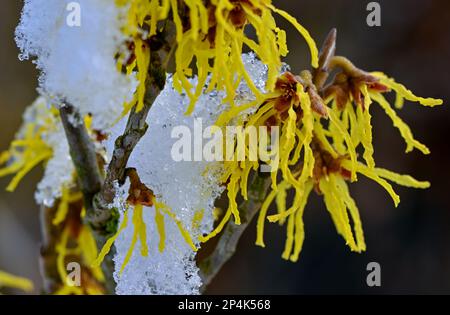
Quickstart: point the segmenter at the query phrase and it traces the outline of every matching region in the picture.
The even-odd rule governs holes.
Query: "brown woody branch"
[[[116,139],[115,146],[111,161],[108,166],[105,182],[102,188],[97,200],[100,206],[112,203],[115,194],[114,187],[115,182],[123,183],[125,178],[125,174],[127,163],[132,152],[139,141],[145,133],[147,129],[146,119],[149,111],[157,97],[165,86],[167,58],[172,48],[175,44],[175,32],[171,24],[167,23],[163,31],[157,35],[151,37],[148,43],[149,44],[151,53],[148,79],[146,83],[146,94],[144,100],[144,106],[142,110],[138,111],[134,107],[131,111],[124,133]]]
[[[102,185],[102,178],[98,163],[97,156],[93,142],[92,142],[80,113],[70,104],[65,104],[60,107],[60,115],[70,150],[70,154],[76,170],[80,184],[81,190],[84,196],[88,212],[93,210],[91,206],[93,197],[100,189]]]
[[[60,107],[60,115],[70,150],[70,154],[75,167],[80,187],[83,194],[86,211],[86,219],[89,224],[89,218],[96,217],[96,210],[93,202],[96,195],[101,189],[103,180],[101,174],[94,145],[89,135],[83,120],[77,110],[72,105],[66,104]],[[112,256],[105,258],[102,268],[105,278],[105,287],[108,293],[114,293],[115,283],[113,276],[114,265],[112,260]],[[92,231],[98,247],[103,247],[109,235],[95,226],[91,225]],[[41,228],[46,229],[52,228],[47,225]]]
[[[241,224],[237,225],[230,220],[225,227],[213,252],[209,256],[199,263],[200,273],[203,283],[201,290],[203,293],[208,286],[224,265],[234,254],[240,239],[255,215],[260,209],[266,197],[271,184],[271,178],[269,174],[255,173],[248,189],[248,200],[242,202],[239,208],[241,219]]]

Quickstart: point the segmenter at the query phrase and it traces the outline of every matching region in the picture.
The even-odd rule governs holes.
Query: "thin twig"
[[[102,179],[100,170],[94,145],[89,135],[83,120],[76,108],[69,104],[64,104],[60,109],[60,113],[61,119],[69,145],[71,158],[75,166],[77,176],[84,199],[84,203],[86,208],[86,220],[89,224],[89,218],[93,217],[97,217],[97,210],[94,206],[93,201],[97,193],[101,190],[102,184]],[[104,260],[102,268],[105,278],[105,287],[108,293],[113,293],[115,290],[115,282],[113,276],[114,264],[111,255]],[[100,248],[105,244],[108,234],[97,226],[92,225],[90,226],[98,247]]]
[[[116,139],[111,161],[108,165],[104,183],[99,193],[94,197],[93,206],[95,210],[86,218],[92,227],[96,232],[100,249],[105,244],[111,233],[107,228],[108,222],[114,218],[110,206],[113,201],[115,194],[115,183],[123,184],[125,178],[125,174],[129,158],[137,144],[147,131],[146,118],[154,102],[165,86],[166,76],[166,70],[163,64],[171,48],[175,43],[175,32],[172,24],[168,23],[162,32],[152,37],[149,42],[151,54],[146,85],[146,94],[144,100],[144,106],[140,111],[136,111],[136,107],[131,110],[124,133]],[[104,272],[108,272],[112,276],[114,268],[113,258],[115,254],[114,246],[106,256],[102,265]]]
[[[69,145],[71,157],[76,169],[78,178],[88,212],[93,210],[91,206],[94,195],[100,191],[102,184],[102,179],[98,163],[97,156],[94,145],[89,135],[83,120],[81,117],[79,112],[71,104],[63,104],[60,108],[60,113],[61,119]]]
[[[139,141],[145,133],[147,129],[146,118],[154,102],[164,87],[166,78],[166,69],[164,64],[168,54],[169,54],[173,45],[175,45],[175,33],[172,24],[168,23],[160,34],[154,36],[150,39],[151,61],[149,68],[148,80],[146,84],[146,92],[143,109],[138,111],[134,107],[130,114],[124,133],[116,139],[115,146],[112,157],[107,169],[106,179],[101,191],[98,201],[104,204],[108,204],[112,202],[115,194],[114,187],[115,182],[123,183],[125,176],[125,172],[130,155]]]

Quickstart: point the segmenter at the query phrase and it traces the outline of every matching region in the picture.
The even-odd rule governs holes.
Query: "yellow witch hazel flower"
[[[350,195],[347,183],[356,181],[359,174],[375,181],[387,191],[397,207],[400,200],[388,180],[399,185],[415,188],[428,188],[430,183],[418,181],[407,175],[401,175],[375,166],[373,155],[371,118],[369,110],[372,102],[377,102],[386,112],[407,143],[407,153],[415,147],[427,155],[430,151],[414,138],[410,129],[397,115],[382,94],[392,89],[397,93],[397,107],[401,106],[404,100],[416,101],[425,106],[434,106],[443,104],[442,100],[418,97],[403,86],[379,72],[368,73],[358,69],[344,57],[333,56],[330,61],[328,71],[341,69],[331,83],[325,87],[314,82],[316,78],[308,71],[304,71],[297,77],[288,71],[277,78],[273,92],[264,95],[263,99],[224,112],[218,119],[218,125],[223,126],[239,117],[244,110],[257,107],[256,111],[243,122],[244,127],[253,126],[259,127],[264,126],[269,130],[277,126],[280,130],[277,153],[279,160],[279,167],[271,170],[272,188],[261,208],[258,219],[256,244],[265,247],[263,236],[265,221],[278,222],[283,225],[287,222],[287,239],[282,257],[287,260],[298,261],[305,235],[303,220],[303,214],[309,195],[313,190],[324,198],[325,205],[338,231],[352,251],[360,252],[366,249],[361,221],[356,204]],[[235,224],[241,224],[237,202],[238,192],[244,199],[247,199],[247,182],[252,170],[258,171],[261,162],[251,157],[258,148],[251,148],[251,134],[244,134],[240,142],[245,144],[245,148],[239,151],[245,155],[245,160],[236,159],[239,152],[236,144],[235,160],[223,162],[226,170],[221,182],[227,185],[229,205],[225,215],[212,233],[201,239],[206,241],[218,234],[233,215]],[[278,213],[271,215],[267,214],[272,201],[276,202]],[[360,145],[364,148],[363,161],[359,161],[357,149]],[[290,190],[294,190],[294,197],[291,203],[287,205],[287,195]],[[267,143],[259,143],[261,147]]]
[[[58,110],[46,97],[40,96],[27,108],[23,116],[23,122],[19,131],[16,135],[16,139],[11,142],[9,149],[0,154],[0,177],[14,175],[6,189],[10,192],[14,191],[26,174],[40,164],[45,163],[46,171],[42,180],[39,184],[35,195],[38,202],[47,205],[51,205],[55,199],[60,197],[64,185],[71,182],[74,169],[70,161],[68,145],[64,138],[64,131],[61,122]],[[85,118],[85,123],[89,130],[91,136],[95,141],[96,132],[90,128],[91,116],[87,115]]]
[[[0,288],[4,287],[13,288],[19,289],[26,292],[31,292],[33,289],[33,284],[30,280],[10,274],[0,270]]]
[[[82,193],[74,187],[64,187],[62,191],[62,195],[59,201],[52,223],[56,228],[60,227],[59,240],[55,247],[56,255],[56,266],[61,285],[55,292],[56,295],[66,295],[70,294],[79,295],[85,294],[94,295],[104,294],[104,290],[102,284],[104,281],[104,276],[100,267],[92,266],[98,254],[97,244],[88,226],[84,225],[82,222],[85,212]],[[83,270],[81,274],[81,285],[73,284],[68,276],[66,265],[68,261],[79,261],[82,265]]]
[[[100,267],[91,267],[98,253],[97,246],[91,232],[87,226],[80,225],[78,229],[74,231],[72,226],[66,225],[63,230],[59,242],[56,247],[57,256],[57,260],[56,264],[59,277],[62,284],[60,288],[53,293],[56,295],[81,295],[85,294],[92,295],[100,295],[105,293],[102,284],[104,277]],[[66,268],[67,259],[74,256],[78,257],[82,257],[83,261],[81,285],[77,286],[69,277]],[[75,246],[69,246],[70,239],[75,239]]]
[[[171,0],[116,0],[117,5],[127,7],[127,21],[124,31],[133,41],[129,46],[131,56],[119,58],[119,67],[125,66],[129,74],[134,70],[138,71],[139,86],[132,102],[124,107],[126,112],[137,103],[137,110],[142,109],[152,36],[156,35],[161,27],[158,23],[170,17],[175,25],[177,43],[175,52],[176,70],[174,76],[174,85],[178,91],[187,93],[191,101],[186,114],[192,113],[196,102],[206,86],[210,90],[226,90],[227,96],[224,101],[234,106],[235,91],[238,84],[244,79],[258,99],[261,95],[245,69],[241,55],[245,45],[253,51],[268,68],[267,90],[272,90],[281,67],[281,58],[288,54],[285,31],[278,27],[272,14],[277,13],[291,23],[305,39],[311,51],[311,61],[313,68],[318,66],[318,50],[308,31],[286,12],[273,6],[270,0],[187,0],[183,1]],[[192,76],[194,64],[198,71],[198,81],[195,87],[188,78]],[[257,40],[252,39],[244,33],[249,26],[255,28]]]
[[[395,127],[399,130],[407,145],[406,152],[410,152],[415,148],[425,154],[429,154],[428,148],[415,139],[410,129],[397,115],[395,111],[389,104],[382,94],[391,90],[396,91],[396,107],[399,108],[403,105],[405,99],[410,101],[417,102],[425,106],[431,107],[443,104],[442,100],[417,97],[405,87],[379,72],[368,73],[357,68],[347,59],[336,55],[330,62],[330,70],[337,68],[342,69],[336,76],[331,84],[325,88],[323,93],[326,105],[331,103],[332,110],[347,128],[351,130],[351,135],[352,141],[356,147],[361,143],[364,149],[364,158],[368,166],[375,167],[375,162],[373,158],[372,135],[370,108],[373,101],[377,102],[391,119]],[[338,151],[342,151],[342,140],[335,136],[333,140]]]
[[[27,110],[24,115],[24,123],[15,139],[11,144],[9,150],[0,154],[0,177],[15,174],[13,178],[6,189],[11,192],[15,190],[22,178],[37,165],[49,159],[52,155],[52,149],[44,140],[44,135],[52,130],[58,112],[48,108],[44,98],[38,98]]]
[[[54,293],[59,294],[103,294],[102,284],[104,278],[100,268],[89,268],[97,256],[97,247],[94,239],[88,227],[83,225],[81,221],[83,215],[83,196],[77,189],[76,181],[72,174],[69,174],[70,183],[66,183],[61,187],[57,187],[60,183],[55,182],[52,189],[61,189],[61,195],[56,201],[55,214],[51,221],[57,233],[59,242],[56,246],[57,257],[56,265],[62,286]],[[51,143],[50,138],[55,136],[60,131],[58,125],[60,119],[58,110],[54,107],[43,97],[39,97],[26,111],[24,115],[24,122],[14,141],[11,144],[9,150],[2,153],[0,159],[1,166],[0,171],[0,176],[15,175],[7,187],[7,191],[13,191],[25,175],[40,163],[47,163],[54,155],[54,148]],[[66,258],[74,256],[81,257],[85,266],[84,283],[82,287],[70,286],[67,283]],[[4,274],[0,276],[0,284],[10,285],[15,283],[12,276],[8,278]],[[17,287],[29,289],[26,281],[17,278]],[[68,151],[61,153],[68,156]],[[89,116],[85,121],[89,124]]]
[[[336,125],[337,129],[346,141],[349,148],[353,146],[350,137],[338,119],[333,118],[329,117],[329,111],[320,99],[314,86],[309,72],[305,71],[299,76],[294,76],[291,72],[286,72],[277,79],[274,92],[266,94],[265,98],[258,104],[259,108],[245,123],[246,127],[253,126],[258,127],[265,126],[270,129],[275,126],[280,128],[280,133],[277,153],[280,165],[271,172],[273,191],[284,190],[292,187],[296,193],[292,207],[279,216],[284,218],[294,213],[302,205],[304,196],[308,194],[311,189],[309,179],[313,177],[315,162],[315,158],[313,148],[314,132],[325,133],[319,119],[324,118],[330,118],[330,124]],[[243,198],[247,200],[247,183],[251,170],[259,170],[259,161],[250,159],[250,155],[255,149],[250,147],[250,141],[244,141],[247,146],[245,150],[246,158],[242,161],[225,161],[225,172],[221,182],[227,183],[229,202],[229,207],[222,221],[213,232],[201,241],[206,241],[219,233],[232,214],[234,216],[236,224],[240,224],[239,212],[236,201],[237,195],[240,190]],[[244,105],[237,108],[224,112],[218,120],[219,125],[225,125],[248,106]],[[356,179],[356,153],[353,147],[349,155],[352,165],[351,170],[352,177]],[[278,188],[278,170],[282,174],[283,180]],[[235,155],[239,154],[236,150]]]

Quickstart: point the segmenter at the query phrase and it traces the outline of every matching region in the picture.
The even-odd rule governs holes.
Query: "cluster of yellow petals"
[[[9,149],[0,155],[0,177],[14,175],[6,189],[13,192],[24,176],[39,164],[47,162],[53,155],[52,147],[45,141],[48,135],[54,132],[59,119],[59,114],[56,108],[50,105],[43,97],[39,97],[27,110],[24,116],[24,123],[16,138],[11,144]],[[75,254],[82,257],[84,266],[90,270],[96,280],[101,283],[104,279],[100,268],[90,268],[97,255],[97,245],[88,227],[83,225],[76,239],[72,241],[69,248],[70,233],[66,222],[69,212],[70,205],[76,203],[82,204],[83,197],[80,191],[64,185],[61,189],[62,195],[57,201],[57,206],[52,222],[55,227],[61,226],[62,230],[56,250],[57,254],[57,264],[58,272],[62,286],[55,294],[99,294],[103,293],[101,286],[94,285],[77,287],[68,285],[67,278],[67,273],[65,265],[67,255]],[[18,278],[18,284],[22,288],[30,288],[26,284]],[[11,276],[8,281],[3,277],[5,285],[13,283]],[[88,126],[91,118],[86,117],[85,121]],[[67,185],[75,186],[75,180]]]
[[[81,192],[74,189],[64,187],[53,219],[52,224],[56,227],[60,226],[61,230],[55,250],[57,255],[56,258],[56,266],[60,280],[61,285],[55,293],[57,295],[84,295],[82,294],[96,295],[105,294],[102,285],[104,281],[104,276],[101,268],[97,266],[92,266],[98,254],[98,250],[96,242],[89,227],[81,223],[85,213],[84,207],[80,212],[79,231],[73,234],[73,228],[68,220],[78,220],[75,218],[69,218],[69,208],[75,203],[79,208],[83,203],[83,196]],[[77,257],[78,261],[93,277],[94,281],[89,281],[85,278],[82,279],[80,287],[74,284],[68,275],[66,266],[68,261],[72,257]],[[82,274],[87,271],[83,270]]]
[[[264,247],[264,221],[278,222],[283,226],[286,222],[287,238],[282,258],[297,262],[305,237],[303,215],[309,194],[314,190],[321,194],[338,232],[344,239],[352,251],[360,252],[366,249],[361,221],[357,207],[349,192],[347,181],[356,181],[358,173],[378,183],[388,192],[397,207],[400,199],[389,182],[412,188],[428,188],[431,184],[415,180],[412,176],[398,174],[376,166],[373,156],[372,131],[370,109],[373,102],[378,103],[392,120],[407,144],[407,153],[415,147],[427,155],[430,151],[422,144],[414,139],[410,129],[398,116],[381,92],[368,84],[358,85],[359,91],[363,96],[363,104],[357,104],[355,99],[350,95],[348,102],[343,108],[338,106],[335,95],[331,95],[323,101],[327,113],[314,111],[313,101],[305,86],[298,82],[295,89],[296,97],[292,97],[286,115],[278,124],[281,130],[279,140],[279,167],[271,173],[272,188],[261,208],[257,224],[257,245]],[[247,144],[245,161],[225,161],[225,173],[221,181],[227,185],[229,204],[227,211],[212,233],[201,239],[205,242],[218,234],[233,215],[235,224],[240,224],[239,211],[237,203],[238,193],[247,200],[247,183],[251,169],[258,171],[261,162],[250,160],[251,149]],[[219,119],[219,125],[224,125],[240,115],[241,111],[255,106],[258,110],[244,122],[244,126],[267,126],[270,117],[276,114],[277,98],[282,96],[275,91],[267,94],[258,102],[225,112]],[[382,74],[377,72],[373,74],[386,89],[395,91],[397,95],[397,105],[403,104],[403,100],[415,101],[425,106],[434,106],[443,104],[442,100],[418,97],[402,85]],[[277,208],[277,214],[268,215],[269,206],[275,201]],[[360,145],[364,148],[363,161],[358,160],[357,149]],[[294,190],[294,197],[290,205],[286,205],[289,190]],[[322,165],[322,155],[333,161],[334,165]],[[320,143],[319,151],[314,143]],[[280,78],[286,77],[285,73]]]
[[[14,191],[23,177],[35,167],[41,163],[51,158],[53,153],[51,148],[43,139],[44,135],[51,132],[54,128],[58,113],[53,110],[48,108],[46,103],[43,98],[38,98],[30,107],[24,115],[26,122],[22,127],[14,141],[10,144],[10,148],[0,154],[0,177],[16,174],[15,175],[5,190],[10,192]]]
[[[132,102],[124,106],[127,113],[136,104],[138,112],[142,108],[150,54],[149,47],[142,42],[156,35],[161,22],[171,18],[176,28],[176,39],[174,85],[179,92],[185,91],[191,101],[186,113],[191,114],[197,100],[204,90],[224,90],[228,94],[224,101],[234,106],[236,86],[244,79],[257,97],[261,95],[244,67],[242,56],[243,49],[246,47],[253,51],[268,68],[267,90],[271,90],[282,65],[281,58],[288,54],[285,31],[278,27],[272,14],[276,13],[292,24],[305,39],[311,51],[311,63],[314,68],[318,66],[318,51],[315,43],[307,30],[286,12],[273,6],[271,0],[182,0],[115,0],[118,6],[126,8],[126,24],[124,28],[124,34],[134,41],[133,52],[135,57],[132,63],[126,64],[126,53],[122,53],[119,59],[119,68],[126,67],[128,75],[136,71],[139,82],[139,86]],[[247,36],[246,30],[251,27],[256,31],[256,40]],[[196,68],[198,81],[195,86],[189,78],[193,76],[193,68]]]

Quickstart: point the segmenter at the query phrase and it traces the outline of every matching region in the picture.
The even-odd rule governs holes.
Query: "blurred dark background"
[[[427,190],[415,190],[396,187],[402,201],[397,209],[384,190],[372,182],[362,179],[351,186],[351,191],[358,204],[363,222],[368,251],[361,254],[351,253],[342,238],[338,236],[321,199],[313,194],[305,211],[306,238],[300,260],[295,264],[281,259],[285,238],[285,229],[273,224],[266,224],[266,249],[254,246],[255,228],[253,224],[240,241],[237,253],[225,267],[208,290],[209,294],[331,294],[335,293],[392,294],[411,293],[415,294],[450,293],[450,251],[449,144],[445,137],[450,134],[450,113],[447,105],[432,109],[408,102],[399,114],[410,125],[417,139],[428,145],[432,154],[425,157],[417,151],[404,155],[405,144],[391,122],[379,108],[373,107],[375,158],[379,166],[431,181],[432,187]],[[351,0],[274,0],[274,4],[290,12],[308,29],[319,45],[332,27],[338,28],[338,54],[348,57],[358,66],[366,70],[380,70],[392,76],[420,95],[450,99],[450,0],[390,0],[378,1],[382,8],[382,27],[368,27],[366,5],[371,1]],[[0,190],[0,269],[31,278],[39,289],[38,257],[40,237],[38,219],[38,208],[34,203],[33,192],[43,170],[34,170],[20,185],[15,193],[11,194]],[[22,111],[36,98],[37,73],[32,62],[18,62],[18,51],[14,42],[14,29],[18,22],[22,1],[8,0],[2,2],[0,16],[0,150],[5,150],[20,125]],[[309,66],[309,53],[304,42],[289,25],[280,20],[280,24],[288,31],[290,54],[286,60],[296,73]],[[382,284],[378,289],[366,286],[367,264],[373,261],[380,263]],[[0,179],[0,187],[6,187],[8,179]]]

